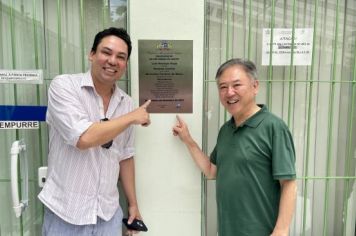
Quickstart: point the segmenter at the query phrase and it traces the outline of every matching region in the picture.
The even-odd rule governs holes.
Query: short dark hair
[[[218,80],[219,78],[226,69],[231,67],[234,66],[241,66],[246,73],[247,73],[250,78],[250,79],[257,80],[257,70],[255,64],[251,61],[246,59],[238,58],[233,58],[223,63],[218,69],[216,74],[215,79]]]
[[[108,36],[115,36],[121,39],[127,44],[128,52],[128,57],[129,59],[132,49],[131,40],[129,35],[126,30],[122,28],[110,27],[111,28],[104,29],[104,30],[97,33],[94,39],[94,41],[92,47],[91,52],[95,53],[99,44],[102,40],[104,38]]]

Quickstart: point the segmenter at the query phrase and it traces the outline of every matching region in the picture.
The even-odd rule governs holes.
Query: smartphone
[[[134,219],[134,221],[130,224],[128,224],[128,218],[123,218],[123,220],[122,221],[127,228],[128,229],[138,231],[144,231],[144,232],[148,231],[147,227],[146,226],[142,220]]]

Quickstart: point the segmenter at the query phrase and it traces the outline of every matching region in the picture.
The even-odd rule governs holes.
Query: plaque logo
[[[156,49],[163,50],[168,50],[172,49],[172,44],[165,40],[161,41],[159,44],[158,43],[156,47],[158,48]]]

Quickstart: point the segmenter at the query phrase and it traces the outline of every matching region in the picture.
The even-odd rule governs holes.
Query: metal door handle
[[[17,140],[12,143],[10,154],[11,154],[11,184],[12,194],[13,206],[15,213],[16,217],[20,217],[22,213],[28,205],[28,169],[26,153],[26,145],[23,140]],[[19,197],[18,188],[19,190],[18,181],[18,157],[21,152],[25,153],[24,154],[20,162],[21,168],[22,183],[23,189],[22,193],[23,199],[19,202]]]

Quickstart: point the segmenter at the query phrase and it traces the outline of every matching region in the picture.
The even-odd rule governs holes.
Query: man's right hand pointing
[[[132,110],[132,114],[134,118],[134,124],[139,124],[146,127],[147,126],[151,123],[150,121],[150,117],[148,111],[147,113],[147,109],[151,102],[151,100],[148,100],[142,105],[133,111]]]

